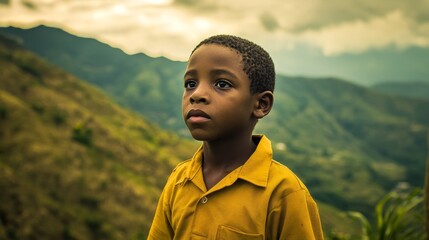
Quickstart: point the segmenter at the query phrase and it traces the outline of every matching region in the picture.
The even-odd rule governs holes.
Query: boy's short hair
[[[267,91],[274,91],[275,81],[275,71],[274,64],[269,54],[260,46],[248,40],[236,36],[228,35],[215,35],[204,40],[195,47],[191,54],[201,46],[208,44],[217,44],[237,51],[241,56],[243,60],[244,70],[251,82],[250,85],[250,91],[252,94]]]

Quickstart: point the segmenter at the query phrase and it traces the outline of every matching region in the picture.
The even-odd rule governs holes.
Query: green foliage
[[[407,192],[399,191],[392,191],[382,198],[377,204],[375,208],[375,224],[371,225],[369,220],[361,213],[357,212],[349,212],[349,216],[359,221],[362,226],[362,230],[361,239],[366,240],[394,240],[398,239],[411,240],[421,240],[425,239],[424,223],[422,215],[422,209],[423,197],[420,189],[415,189],[417,190]]]
[[[44,112],[44,108],[43,105],[42,105],[38,103],[32,103],[32,106],[31,106],[34,111],[40,114],[42,114]]]
[[[8,109],[4,105],[0,104],[0,120],[3,119],[5,119],[6,118],[8,113]]]
[[[424,193],[425,203],[424,201],[425,220],[426,233],[428,240],[429,238],[429,151],[428,154],[426,162],[426,173],[425,178]],[[428,147],[429,150],[429,131],[428,131],[427,135],[428,143],[427,141]]]
[[[425,99],[429,99],[429,83],[421,82],[411,82],[408,81],[404,82],[385,82],[376,84],[372,86],[372,88],[384,93],[395,95],[404,96],[415,98]]]
[[[93,142],[93,134],[92,129],[89,128],[82,124],[78,124],[73,127],[72,135],[72,139],[75,140],[75,141],[87,146],[91,146]]]
[[[197,145],[165,131],[143,119],[140,115],[125,110],[113,102],[104,94],[95,88],[48,64],[33,54],[20,48],[10,49],[2,45],[0,36],[0,118],[0,228],[0,239],[142,239],[146,237],[159,195],[168,175],[178,162],[191,156]],[[35,69],[41,69],[38,76],[31,74],[20,66],[19,62],[32,63]]]
[[[55,125],[62,125],[66,123],[67,119],[67,114],[63,112],[60,110],[53,110],[52,115],[52,121],[53,121]]]
[[[358,86],[336,79],[315,79],[278,76],[276,88],[274,108],[270,114],[258,123],[256,131],[267,134],[273,141],[274,148],[279,143],[287,145],[287,151],[275,150],[274,156],[293,170],[303,179],[317,200],[326,202],[345,210],[357,210],[369,215],[373,206],[381,196],[394,186],[396,182],[405,181],[409,182],[414,186],[421,187],[423,176],[424,161],[426,153],[425,136],[428,129],[427,120],[429,116],[429,102],[398,97],[383,95],[364,87]]]

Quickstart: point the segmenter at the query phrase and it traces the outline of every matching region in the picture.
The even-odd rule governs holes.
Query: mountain
[[[394,189],[399,182],[409,182],[413,186],[423,186],[424,175],[429,117],[429,101],[382,94],[369,88],[358,86],[338,79],[326,78],[317,79],[279,76],[276,83],[274,108],[268,117],[259,122],[258,130],[268,134],[274,141],[274,145],[279,147],[275,153],[276,158],[289,166],[302,177],[317,199],[324,201],[342,209],[357,209],[367,213],[384,192]]]
[[[380,92],[390,94],[410,97],[415,98],[425,99],[429,99],[429,83],[423,82],[384,82],[382,83],[376,84],[370,87]]]
[[[327,222],[343,224],[347,221],[331,213],[341,210],[359,210],[369,215],[377,201],[386,193],[402,182],[407,182],[414,186],[421,187],[423,183],[429,115],[429,100],[417,99],[382,93],[375,89],[359,86],[336,78],[310,78],[277,76],[274,107],[270,115],[259,122],[255,132],[267,134],[273,142],[275,159],[287,165],[302,178],[322,207],[322,219]],[[104,90],[117,102],[140,113],[150,121],[164,128],[176,131],[182,136],[187,132],[181,119],[180,106],[182,90],[182,74],[185,64],[180,62],[174,62],[164,58],[150,58],[142,54],[128,55],[119,50],[92,39],[79,38],[60,30],[42,26],[26,30],[11,28],[1,28],[0,32],[19,40],[22,44],[48,61],[72,73]],[[26,71],[37,72],[38,66],[33,69],[29,63]]]
[[[0,239],[144,239],[146,235],[162,188],[172,168],[180,161],[190,156],[196,148],[198,144],[163,130],[143,119],[141,115],[125,110],[116,104],[101,91],[37,57],[12,40],[0,36],[0,63],[3,70],[0,74],[0,178]],[[323,220],[324,229],[328,232],[333,230],[352,234],[358,232],[356,224],[334,207],[320,202],[319,206]]]
[[[165,58],[151,58],[144,54],[127,55],[122,50],[117,49],[93,39],[83,38],[71,35],[59,29],[42,26],[26,30],[11,27],[7,28],[0,28],[0,33],[21,41],[24,46],[55,65],[60,67],[78,77],[95,85],[99,86],[123,106],[136,110],[146,116],[150,121],[155,122],[166,129],[182,129],[182,132],[187,132],[182,120],[180,108],[181,96],[182,82],[185,63],[171,61]]]
[[[0,239],[143,239],[147,234],[159,195],[164,184],[173,167],[181,160],[190,157],[196,144],[160,129],[135,113],[125,110],[111,100],[106,94],[42,60],[19,46],[14,42],[0,37],[0,122]]]
[[[275,94],[275,104],[272,113],[257,125],[257,131],[267,133],[275,143],[286,144],[288,151],[277,153],[279,160],[288,165],[293,166],[300,175],[307,179],[310,186],[324,200],[346,208],[370,206],[384,193],[401,181],[411,182],[415,186],[421,186],[423,181],[423,169],[426,152],[425,135],[428,127],[429,111],[429,101],[388,95],[338,79],[330,78],[307,78],[278,76]],[[180,104],[182,92],[182,75],[185,63],[171,61],[164,58],[151,58],[143,54],[129,55],[96,40],[77,37],[61,30],[44,26],[25,30],[11,27],[0,29],[0,32],[19,39],[23,45],[49,61],[71,73],[103,89],[119,103],[142,114],[150,121],[185,136],[187,131],[181,119]],[[342,178],[344,184],[335,184],[336,188],[328,188]],[[311,166],[320,171],[316,174],[310,173]],[[353,191],[366,185],[366,191]],[[298,159],[291,162],[292,155]]]

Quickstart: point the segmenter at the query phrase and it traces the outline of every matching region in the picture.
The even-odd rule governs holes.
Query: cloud
[[[103,0],[80,1],[76,0],[57,1],[53,0],[20,0],[10,1],[0,0],[0,25],[33,26],[42,23],[53,26],[60,26],[77,35],[97,38],[130,53],[143,52],[153,56],[165,56],[178,60],[186,60],[191,49],[201,40],[211,35],[222,33],[239,35],[250,39],[260,44],[269,51],[287,51],[302,43],[318,48],[326,55],[362,52],[377,48],[382,48],[393,45],[399,48],[405,48],[413,46],[428,47],[429,31],[429,16],[426,11],[429,7],[429,0],[382,0],[378,1],[368,0],[349,1],[339,0],[290,0],[286,3],[281,0],[251,1],[240,0],[232,1],[196,0]]]
[[[316,31],[307,31],[300,35],[298,38],[309,43],[320,47],[326,55],[346,53],[357,53],[365,51],[372,48],[382,48],[388,46],[395,46],[400,49],[410,46],[429,47],[429,24],[418,25],[413,19],[406,18],[401,11],[395,11],[382,16],[373,18],[366,21],[358,20],[351,22],[347,22],[336,25],[326,27]]]
[[[274,16],[267,12],[266,12],[261,15],[260,16],[260,20],[265,29],[270,32],[277,30],[279,28],[279,24],[277,20]]]

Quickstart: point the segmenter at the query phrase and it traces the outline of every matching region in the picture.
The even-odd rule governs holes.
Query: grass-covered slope
[[[189,157],[196,146],[156,127],[134,113],[124,110],[97,89],[46,63],[28,52],[21,49],[13,42],[1,38],[0,45],[0,202],[0,239],[144,239],[151,221],[158,197],[165,181],[172,168],[178,161]]]
[[[419,82],[413,81],[415,82],[385,82],[376,84],[370,87],[380,92],[395,95],[411,97],[412,98],[429,99],[429,83],[423,82]]]
[[[142,53],[133,55],[126,54],[121,50],[100,42],[94,39],[78,37],[59,29],[42,26],[30,29],[8,28],[0,28],[0,34],[4,34],[22,41],[22,45],[55,65],[60,67],[76,76],[101,88],[123,106],[131,108],[144,115],[150,120],[167,129],[182,129],[182,133],[186,131],[181,117],[180,106],[181,92],[177,90],[183,88],[182,82],[185,63],[172,61],[162,57],[158,58],[152,58]]]
[[[275,105],[271,115],[259,123],[258,130],[271,136],[275,146],[280,146],[276,153],[278,159],[288,165],[301,176],[318,199],[343,209],[351,209],[367,212],[385,192],[390,190],[401,181],[409,182],[415,186],[422,186],[423,182],[426,153],[426,137],[429,121],[429,101],[413,99],[381,94],[368,88],[357,86],[338,79],[319,79],[279,77],[277,83]]]

